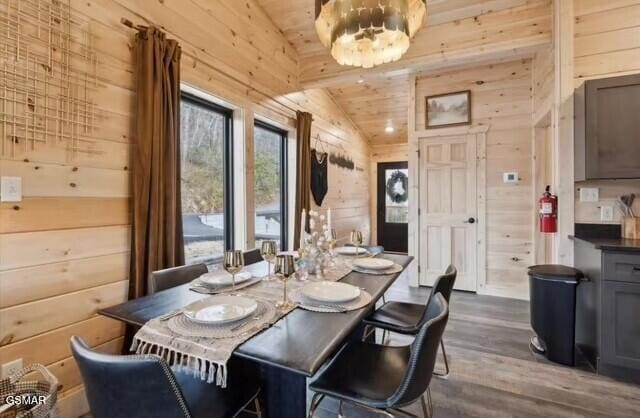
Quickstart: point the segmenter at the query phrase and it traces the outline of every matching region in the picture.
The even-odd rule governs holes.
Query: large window
[[[232,173],[232,114],[231,110],[192,95],[183,93],[181,103],[181,185],[185,254],[186,262],[190,264],[199,262],[212,263],[220,260],[225,249],[233,247],[232,216],[233,212],[232,189],[233,182]]]
[[[287,217],[286,213],[287,201],[287,193],[286,189],[287,181],[286,163],[287,159],[287,150],[286,146],[287,132],[260,121],[256,121],[254,132],[255,185],[254,189],[256,214],[255,219],[255,231],[256,247],[259,248],[262,241],[268,239],[278,241],[281,249],[286,251],[287,243]]]

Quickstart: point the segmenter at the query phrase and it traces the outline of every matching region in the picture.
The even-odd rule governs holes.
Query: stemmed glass
[[[363,236],[361,232],[356,230],[353,230],[350,236],[351,242],[356,248],[356,256],[360,255],[359,254],[359,249],[363,242]]]
[[[272,280],[271,265],[274,261],[277,254],[277,242],[273,240],[266,240],[261,243],[261,254],[263,259],[267,262],[268,266],[268,277],[264,280]]]
[[[275,305],[284,311],[285,311],[294,307],[295,305],[288,300],[287,291],[287,282],[290,277],[295,274],[295,260],[293,255],[287,254],[283,254],[281,255],[277,255],[274,270],[276,275],[283,283],[283,300]]]
[[[236,274],[243,270],[244,264],[244,257],[242,251],[238,250],[232,250],[230,251],[225,251],[224,255],[223,266],[226,271],[232,275],[232,291],[235,291],[235,278]]]

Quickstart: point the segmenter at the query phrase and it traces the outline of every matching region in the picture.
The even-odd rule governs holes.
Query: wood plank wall
[[[533,232],[532,165],[532,61],[528,59],[420,77],[416,81],[416,115],[415,130],[422,130],[425,126],[425,96],[471,89],[472,116],[474,125],[488,125],[486,153],[487,181],[487,283],[483,293],[526,298],[528,293],[526,269],[533,261]],[[507,171],[517,171],[521,180],[518,185],[503,185],[502,174]]]
[[[99,63],[98,86],[94,99],[103,116],[92,135],[92,152],[75,156],[60,147],[50,145],[1,159],[0,174],[23,177],[23,201],[16,204],[2,203],[0,210],[0,363],[21,357],[27,364],[37,362],[48,365],[63,383],[60,405],[61,417],[76,417],[88,411],[81,379],[68,347],[70,335],[82,335],[91,345],[108,352],[120,352],[124,328],[118,323],[95,315],[96,310],[125,300],[129,258],[130,177],[129,164],[134,131],[134,88],[133,31],[119,23],[122,16],[138,24],[155,24],[165,29],[183,48],[182,81],[224,99],[243,110],[247,159],[246,182],[252,185],[253,115],[258,114],[294,131],[295,109],[314,113],[313,136],[321,135],[330,148],[348,154],[362,170],[353,172],[330,168],[330,190],[324,205],[334,207],[334,223],[342,236],[355,227],[369,234],[369,167],[370,153],[368,141],[324,89],[292,93],[298,90],[296,53],[254,0],[239,2],[232,0],[167,0],[160,2],[128,0],[70,0],[74,13],[90,22]],[[247,187],[247,219],[253,219],[251,188]]]
[[[580,86],[585,80],[640,73],[640,0],[611,0],[607,1],[587,0],[574,0],[575,15],[574,38],[574,81],[576,87]],[[582,223],[621,223],[622,213],[614,200],[622,194],[634,193],[640,196],[640,180],[620,180],[618,181],[594,181],[577,183],[575,189],[575,221]],[[600,202],[579,202],[579,187],[599,187]],[[614,220],[610,222],[601,222],[599,206],[604,204],[614,206]],[[634,209],[636,213],[640,212],[640,201],[636,201]]]

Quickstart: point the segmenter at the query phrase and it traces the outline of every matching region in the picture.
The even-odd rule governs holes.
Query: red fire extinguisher
[[[539,201],[540,232],[547,233],[553,233],[557,232],[557,219],[558,199],[556,195],[551,194],[549,185],[547,185],[545,191]]]

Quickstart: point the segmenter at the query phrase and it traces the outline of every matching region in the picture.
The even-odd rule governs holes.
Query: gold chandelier
[[[331,54],[339,64],[368,68],[385,63],[396,61],[409,49],[410,41],[426,20],[426,0],[316,0],[315,21],[316,30],[323,45],[331,48]]]

